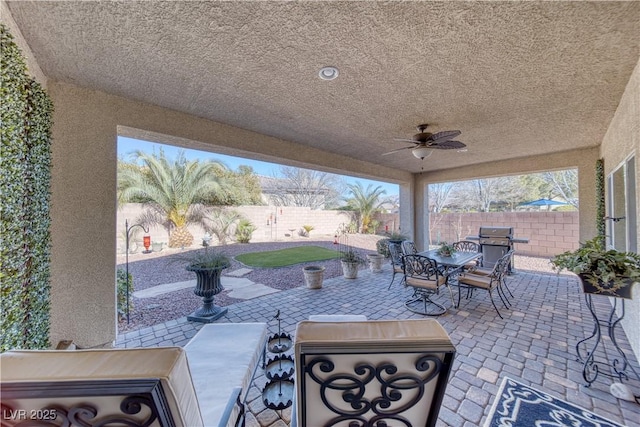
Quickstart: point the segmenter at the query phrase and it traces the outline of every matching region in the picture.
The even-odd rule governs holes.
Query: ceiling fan
[[[412,154],[419,159],[424,159],[432,154],[434,149],[462,149],[466,147],[466,144],[452,139],[461,134],[461,131],[457,130],[444,131],[433,134],[425,131],[429,124],[422,124],[417,126],[418,133],[413,136],[413,139],[393,139],[396,141],[401,141],[410,142],[414,144],[413,146],[399,148],[383,154],[386,155],[398,152],[407,149],[412,150]]]

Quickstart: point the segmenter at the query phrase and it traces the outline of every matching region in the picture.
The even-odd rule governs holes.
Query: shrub
[[[302,227],[304,231],[305,235],[305,236],[309,236],[311,231],[314,229],[314,226],[310,225],[303,225]]]
[[[125,319],[127,314],[127,278],[126,271],[122,269],[118,269],[116,274],[117,294],[117,309],[118,319],[121,320]],[[131,273],[129,273],[128,278],[130,286],[129,291],[129,312],[133,311],[133,302],[131,298],[131,294],[133,293],[133,277]]]
[[[251,239],[253,233],[257,228],[252,222],[246,219],[241,219],[238,223],[236,230],[236,239],[238,243],[249,243]]]
[[[0,187],[2,191],[2,202],[0,206],[0,235],[2,239],[0,246],[0,282],[1,286],[0,309],[0,351],[12,349],[40,349],[49,347],[50,263],[50,211],[51,119],[53,108],[50,98],[38,83],[28,76],[24,58],[5,25],[0,24],[1,79],[0,84],[0,129],[1,141],[0,170]]]
[[[386,238],[382,238],[384,239],[381,239],[376,242],[376,246],[377,252],[385,257],[385,258],[389,258],[391,255],[389,251],[388,245],[390,240]]]

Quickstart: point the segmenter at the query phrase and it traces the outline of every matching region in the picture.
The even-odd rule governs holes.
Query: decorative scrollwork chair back
[[[404,255],[408,255],[417,254],[418,252],[414,242],[409,240],[406,240],[401,242],[401,247],[403,256]]]
[[[448,287],[447,278],[439,267],[436,261],[425,256],[414,254],[414,255],[404,255],[405,273],[404,280],[406,285],[414,289],[413,296],[405,302],[405,306],[410,310],[419,314],[426,315],[437,316],[442,314],[446,311],[446,307],[439,303],[432,300],[432,295],[439,294],[441,287]],[[453,304],[453,296],[449,288],[451,296]]]
[[[504,306],[507,310],[510,305],[502,288],[503,282],[507,273],[509,264],[511,260],[512,250],[504,255],[495,263],[494,267],[488,275],[477,274],[473,272],[466,272],[458,276],[458,284],[469,287],[473,289],[482,289],[488,291],[492,304],[501,319],[503,318],[493,298],[493,291],[496,291]]]
[[[452,245],[456,252],[475,253],[480,253],[480,245],[477,243],[472,241],[462,240],[463,241],[454,242]],[[466,265],[464,269],[474,269],[482,265],[482,256],[476,260]]]
[[[2,366],[0,381],[3,415],[12,414],[29,425],[71,425],[75,426],[104,425],[197,427],[204,425],[184,349],[177,347],[157,348],[38,351],[21,350],[7,352],[0,355]],[[24,418],[30,414],[37,414],[38,419],[30,423]]]
[[[295,418],[291,425],[310,427],[331,426],[435,426],[455,354],[455,349],[447,333],[436,320],[424,320],[397,320],[354,322],[301,322],[297,325],[295,346],[296,398]]]
[[[392,279],[389,285],[388,289],[390,289],[395,279],[396,274],[400,274],[404,279],[404,264],[402,251],[400,243],[394,242],[389,242],[388,247],[390,255],[390,260],[392,267],[392,273],[393,271]]]

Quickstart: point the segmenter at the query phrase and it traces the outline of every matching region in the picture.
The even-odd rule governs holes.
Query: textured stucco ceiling
[[[45,74],[52,78],[154,104],[389,167],[416,172],[432,170],[599,145],[640,55],[640,2],[170,2],[34,2],[6,2]],[[386,157],[381,154],[404,145],[393,138],[410,138],[419,123],[433,123],[432,132],[457,128],[463,132],[458,139],[468,145],[468,152],[437,151],[423,163],[406,150]],[[339,79],[329,82],[318,79],[318,70],[326,64],[339,67]]]

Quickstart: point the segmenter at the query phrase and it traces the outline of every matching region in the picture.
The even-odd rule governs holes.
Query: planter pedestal
[[[196,288],[194,289],[194,293],[203,299],[203,306],[187,317],[187,321],[193,321],[205,323],[211,323],[225,315],[229,310],[225,307],[219,307],[214,304],[214,296],[224,290],[220,280],[221,273],[224,268],[207,269],[187,267],[187,270],[192,271],[196,274],[197,280]]]

